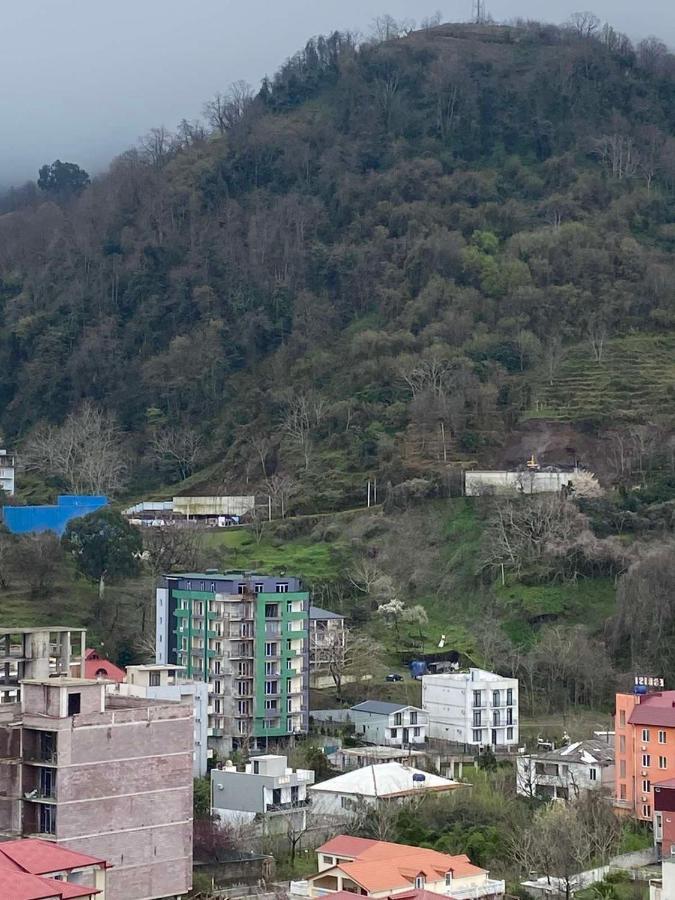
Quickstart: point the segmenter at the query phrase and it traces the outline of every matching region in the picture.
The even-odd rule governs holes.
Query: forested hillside
[[[7,443],[19,445],[40,424],[60,422],[85,401],[111,415],[126,435],[132,492],[137,494],[191,475],[194,487],[255,485],[284,480],[301,512],[357,504],[367,475],[392,484],[441,472],[449,462],[500,459],[514,430],[543,419],[585,434],[590,464],[610,455],[593,449],[597,436],[622,452],[608,479],[628,478],[639,466],[624,448],[638,440],[640,472],[648,455],[634,428],[645,426],[657,467],[673,417],[675,294],[675,59],[654,39],[635,47],[608,27],[596,30],[581,18],[574,26],[438,26],[400,38],[358,45],[348,34],[313,40],[254,95],[240,84],[207,104],[207,124],[183,122],[175,135],[157,128],[89,185],[77,182],[60,191],[47,178],[3,198],[0,220],[0,424]],[[196,450],[178,462],[161,441],[185,441]]]

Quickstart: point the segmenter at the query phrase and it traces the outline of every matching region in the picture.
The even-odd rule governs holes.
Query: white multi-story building
[[[0,449],[0,490],[12,497],[15,492],[15,456],[4,449]]]
[[[145,697],[149,699],[181,701],[188,697],[192,699],[194,710],[194,742],[193,771],[194,777],[203,777],[207,774],[208,760],[214,752],[208,749],[207,733],[208,729],[208,684],[186,679],[180,666],[165,664],[128,666],[125,682],[109,686],[109,692],[127,696]]]
[[[422,705],[429,718],[429,737],[474,746],[510,747],[518,744],[518,681],[514,678],[506,678],[478,668],[471,668],[466,672],[422,676]]]

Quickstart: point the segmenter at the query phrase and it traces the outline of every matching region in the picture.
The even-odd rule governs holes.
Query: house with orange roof
[[[429,849],[388,842],[339,835],[317,849],[318,873],[308,879],[310,898],[341,892],[389,900],[410,900],[412,892],[424,892],[460,900],[479,900],[504,897],[505,881],[490,879],[488,871],[472,864],[467,855],[453,856]]]
[[[105,900],[105,885],[107,864],[104,860],[74,851],[64,846],[38,839],[23,839],[0,843],[0,896],[5,900],[95,900]]]

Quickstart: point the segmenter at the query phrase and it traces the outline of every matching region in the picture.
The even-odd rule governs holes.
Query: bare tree
[[[255,539],[257,546],[261,543],[264,533],[265,527],[268,522],[268,516],[267,511],[260,507],[256,507],[253,512],[251,518],[250,527]]]
[[[383,573],[375,561],[367,557],[362,557],[347,574],[350,583],[359,591],[366,594],[370,594],[376,582],[381,578]]]
[[[377,650],[374,646],[372,639],[357,634],[345,627],[344,629],[330,629],[323,633],[313,634],[310,650],[315,666],[328,672],[334,683],[338,700],[342,698],[342,689],[345,677],[352,674],[363,674],[364,660],[368,659],[372,660],[377,654]]]
[[[294,442],[302,452],[305,469],[308,470],[313,446],[312,435],[313,430],[319,425],[326,413],[326,404],[322,397],[309,393],[291,394],[286,402],[286,413],[282,425],[282,432]]]
[[[241,79],[231,84],[226,93],[218,93],[204,105],[203,111],[209,125],[214,130],[224,134],[240,122],[248,108],[252,103],[255,96],[251,85]]]
[[[141,154],[144,159],[155,168],[160,168],[169,160],[176,150],[176,142],[174,136],[163,126],[152,129],[140,139]]]
[[[144,557],[146,565],[154,577],[170,572],[179,567],[185,571],[197,571],[199,567],[199,562],[203,549],[203,542],[201,533],[188,528],[184,528],[174,524],[170,524],[154,527],[146,528],[143,533]]]
[[[121,433],[113,416],[99,409],[87,400],[76,412],[70,414],[61,426],[46,425],[38,427],[28,439],[22,458],[25,470],[39,472],[44,478],[57,478],[73,493],[116,495],[124,487],[127,477],[126,453],[123,446]]]
[[[11,553],[12,557],[12,565],[15,571],[20,571],[28,582],[32,596],[37,596],[45,593],[53,588],[59,564],[63,561],[64,555],[58,538],[52,531],[39,533],[20,535],[13,544]]]
[[[594,141],[595,151],[613,177],[619,180],[632,177],[639,173],[642,165],[641,157],[634,140],[631,136],[615,132],[604,135]]]
[[[202,438],[195,430],[188,426],[167,426],[155,432],[152,439],[151,448],[154,457],[161,462],[169,461],[177,467],[181,480],[184,480],[194,473],[202,449]]]
[[[271,498],[273,507],[279,506],[281,518],[285,518],[289,500],[298,489],[298,481],[287,475],[275,474],[266,480],[266,487]]]
[[[595,36],[599,31],[601,25],[601,21],[594,13],[587,11],[573,13],[568,20],[567,25],[578,37],[585,39]]]
[[[587,323],[587,337],[595,360],[598,364],[602,364],[605,347],[609,332],[607,324],[602,318],[594,317]]]

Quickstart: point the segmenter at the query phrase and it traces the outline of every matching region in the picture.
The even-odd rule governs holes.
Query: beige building
[[[192,792],[193,720],[191,703],[106,695],[106,682],[59,676],[22,681],[20,702],[0,705],[0,837],[38,837],[105,860],[111,865],[106,884],[106,900],[145,900],[182,896],[190,889],[192,864]]]
[[[479,900],[502,897],[505,890],[505,881],[490,879],[486,870],[472,864],[466,855],[453,856],[429,849],[344,835],[339,835],[317,849],[319,872],[308,879],[310,898],[343,891],[378,898],[390,898],[399,895],[410,895],[411,891],[425,891],[459,900]]]

